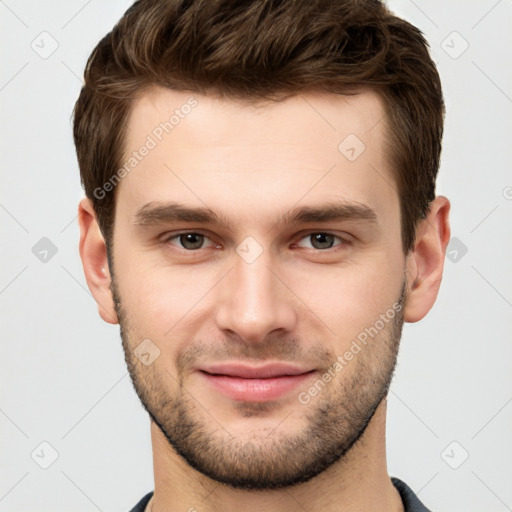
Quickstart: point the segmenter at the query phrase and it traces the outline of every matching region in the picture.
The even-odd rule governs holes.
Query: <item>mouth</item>
[[[210,386],[216,391],[231,399],[240,401],[261,402],[276,400],[290,393],[311,377],[316,370],[283,363],[276,363],[257,366],[244,365],[237,363],[229,363],[227,364],[206,366],[199,369],[199,373],[206,382]]]

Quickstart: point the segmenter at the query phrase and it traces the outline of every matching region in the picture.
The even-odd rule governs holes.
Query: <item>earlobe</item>
[[[101,317],[106,323],[117,324],[118,320],[115,311],[112,294],[110,289],[111,279],[108,263],[106,245],[97,221],[91,199],[85,198],[80,201],[78,212],[78,217],[80,229],[80,241],[79,250],[86,280],[89,288],[98,306],[98,310]]]
[[[414,323],[424,318],[433,306],[437,297],[442,278],[446,248],[450,239],[449,213],[450,203],[446,197],[438,195],[430,205],[430,211],[427,217],[418,224],[415,249],[408,254],[406,263],[407,267],[407,275],[409,286],[404,316],[406,322]]]

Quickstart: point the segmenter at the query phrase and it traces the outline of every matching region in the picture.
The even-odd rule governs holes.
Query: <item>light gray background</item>
[[[0,364],[0,511],[128,511],[153,485],[149,421],[133,390],[126,370],[117,326],[102,323],[84,279],[78,252],[77,204],[82,195],[71,133],[70,115],[81,85],[81,77],[88,53],[131,3],[127,0],[63,0],[43,1],[0,0],[1,104],[1,164],[0,217],[2,234],[0,276],[0,296],[2,344]],[[511,334],[512,283],[511,260],[512,175],[510,171],[512,123],[512,0],[452,1],[392,0],[389,7],[425,31],[442,78],[447,106],[446,133],[437,193],[450,197],[452,236],[459,240],[451,243],[441,290],[435,307],[421,323],[405,325],[398,369],[389,398],[388,429],[389,474],[403,478],[435,512],[497,512],[512,510],[512,427]],[[40,253],[31,249],[46,236],[59,250],[55,255]],[[59,456],[47,470],[39,466],[51,463],[52,449],[40,443],[48,442]]]

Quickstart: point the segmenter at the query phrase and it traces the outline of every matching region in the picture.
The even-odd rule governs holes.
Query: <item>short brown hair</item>
[[[74,109],[74,138],[83,186],[95,209],[100,227],[109,247],[113,235],[115,200],[115,189],[99,198],[94,192],[115,174],[122,162],[127,124],[132,100],[147,87],[156,84],[171,88],[249,101],[296,94],[309,90],[315,90],[343,94],[365,89],[377,90],[384,100],[389,154],[400,202],[402,243],[405,254],[414,247],[417,222],[428,214],[430,202],[435,198],[435,183],[439,165],[444,116],[444,105],[439,75],[429,54],[427,42],[419,29],[394,15],[379,0],[161,0],[139,0],[131,6],[109,34],[100,41],[89,58],[85,71],[85,82]]]

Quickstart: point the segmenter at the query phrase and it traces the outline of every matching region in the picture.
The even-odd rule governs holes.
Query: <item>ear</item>
[[[98,310],[101,317],[106,323],[117,324],[118,320],[115,311],[112,294],[110,289],[111,279],[110,270],[108,264],[106,244],[99,227],[91,200],[87,198],[83,198],[79,204],[78,213],[78,217],[80,229],[80,240],[79,249],[86,280],[89,288],[98,306]]]
[[[442,278],[446,250],[451,234],[449,223],[450,202],[445,196],[438,196],[431,202],[428,216],[419,223],[416,232],[416,240],[414,249],[407,255],[406,260],[408,291],[404,316],[406,322],[414,323],[424,318],[433,306],[437,297]]]

